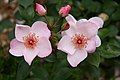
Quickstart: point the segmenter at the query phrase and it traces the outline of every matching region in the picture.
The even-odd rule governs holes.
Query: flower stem
[[[48,20],[45,14],[44,17],[48,25],[50,25]]]
[[[56,35],[60,34],[62,31],[61,29],[60,31],[56,33]]]
[[[52,28],[53,29],[59,21],[61,19],[60,15],[57,20],[54,24]]]
[[[48,26],[47,26],[51,31],[51,24],[50,24],[48,19],[47,18],[45,14],[44,17],[46,21]]]

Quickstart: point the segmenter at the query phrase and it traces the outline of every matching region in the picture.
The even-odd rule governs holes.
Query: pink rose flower
[[[89,20],[85,19],[81,19],[78,21],[76,21],[72,15],[68,15],[66,18],[67,21],[70,26],[71,27],[67,30],[62,32],[62,36],[63,36],[61,40],[59,41],[58,45],[58,49],[64,52],[68,53],[67,58],[68,61],[72,67],[75,67],[88,56],[88,53],[92,53],[95,52],[97,46],[98,48],[101,44],[101,41],[98,35],[97,36],[98,30],[98,29],[102,27],[103,25],[103,20],[101,18],[97,17],[90,18]]]
[[[26,25],[19,25],[17,24],[15,28],[15,36],[16,38],[11,41],[10,44],[10,48],[9,52],[13,55],[18,57],[23,56],[24,56],[25,61],[30,65],[31,65],[33,59],[37,56],[41,58],[47,57],[52,51],[51,44],[49,40],[49,38],[51,34],[48,28],[47,29],[47,24],[41,21],[35,21],[37,22],[33,23],[32,27],[30,27]]]
[[[61,17],[63,17],[67,16],[69,12],[71,9],[72,8],[68,5],[64,7],[63,7],[59,10],[59,14],[63,16]]]
[[[36,4],[36,10],[41,16],[45,15],[46,11],[44,7],[41,5],[37,3]]]

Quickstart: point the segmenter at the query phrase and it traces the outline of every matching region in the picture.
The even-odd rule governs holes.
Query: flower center
[[[28,48],[33,48],[31,49],[35,48],[36,45],[39,40],[38,37],[40,36],[37,36],[36,38],[35,33],[29,33],[28,35],[23,37],[25,47]]]
[[[88,38],[82,34],[75,34],[71,39],[76,49],[77,48],[81,48],[79,49],[83,48],[86,48],[87,46],[87,42]]]

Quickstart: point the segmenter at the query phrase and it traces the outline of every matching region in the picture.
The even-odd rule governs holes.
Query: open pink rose
[[[69,12],[71,9],[72,8],[68,5],[64,7],[63,7],[59,10],[59,14],[63,16],[61,17],[63,17],[67,16]]]
[[[101,41],[98,35],[97,36],[98,30],[99,28],[103,26],[103,22],[101,18],[95,17],[92,18],[88,20],[84,19],[80,19],[79,21],[76,21],[72,15],[70,15],[66,17],[66,19],[68,23],[70,26],[71,27],[67,30],[62,32],[62,36],[63,36],[59,43],[58,44],[58,49],[63,51],[67,53],[68,53],[67,58],[67,59],[71,66],[75,67],[82,61],[87,57],[88,53],[92,53],[95,52],[97,46],[98,48],[101,44]]]
[[[45,15],[46,11],[44,7],[41,5],[37,3],[36,4],[36,10],[41,16]]]
[[[11,41],[10,44],[10,49],[9,51],[12,55],[20,57],[18,56],[24,56],[25,61],[30,65],[31,65],[33,59],[37,56],[40,56],[38,57],[43,58],[49,55],[52,51],[51,45],[49,39],[49,38],[51,34],[48,28],[47,29],[47,24],[43,22],[39,21],[37,21],[31,26],[33,27],[30,27],[26,25],[19,25],[17,24],[15,28],[15,36],[16,38]]]

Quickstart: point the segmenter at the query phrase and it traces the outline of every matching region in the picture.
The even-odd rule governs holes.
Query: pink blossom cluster
[[[60,41],[58,42],[57,49],[67,53],[67,59],[71,66],[74,67],[75,67],[88,56],[89,53],[91,53],[95,52],[97,46],[98,48],[101,44],[101,41],[98,35],[97,36],[98,30],[100,27],[101,29],[103,25],[103,21],[101,18],[97,17],[93,17],[88,20],[86,19],[81,19],[77,21],[72,15],[68,14],[71,8],[68,4],[67,6],[61,8],[58,13],[63,17],[67,16],[66,19],[66,20],[69,25],[69,29],[65,30],[61,32],[62,37]],[[24,56],[25,61],[30,65],[35,57],[37,56],[41,58],[43,58],[49,56],[52,52],[52,47],[51,43],[49,39],[51,35],[51,31],[48,28],[47,24],[45,22],[39,21],[35,21],[31,27],[27,25],[22,25],[16,24],[15,31],[15,39],[13,39],[10,43],[10,48],[9,52],[13,55],[18,57],[23,56]],[[36,4],[36,10],[41,16],[46,15],[46,9],[41,5],[37,3]]]

